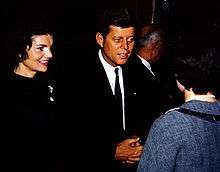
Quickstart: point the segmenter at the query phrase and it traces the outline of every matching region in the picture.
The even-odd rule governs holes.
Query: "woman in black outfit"
[[[55,89],[55,82],[50,80],[47,72],[49,63],[53,58],[52,45],[53,47],[53,35],[43,21],[38,22],[33,19],[26,23],[21,23],[22,25],[17,26],[16,29],[21,29],[13,39],[15,44],[10,46],[16,51],[11,51],[12,55],[12,60],[4,84],[5,88],[4,89],[4,107],[7,108],[7,114],[5,116],[6,121],[4,126],[6,127],[5,150],[4,164],[7,166],[8,171],[27,171],[31,172],[35,171],[46,172],[55,171],[55,154],[56,142],[54,139],[56,126],[55,122],[56,116],[54,89]],[[30,21],[34,21],[33,25]]]

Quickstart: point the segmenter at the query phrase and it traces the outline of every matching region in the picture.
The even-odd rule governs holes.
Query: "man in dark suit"
[[[95,74],[94,72],[95,81],[89,84],[93,96],[95,105],[90,109],[94,114],[91,119],[93,124],[91,130],[95,133],[105,133],[98,136],[99,138],[102,149],[96,149],[96,154],[98,153],[100,157],[99,162],[103,162],[102,165],[105,164],[103,171],[110,171],[114,172],[125,171],[136,171],[136,165],[144,148],[139,142],[140,138],[136,136],[128,134],[127,121],[128,123],[127,108],[127,98],[130,94],[126,84],[125,74],[124,76],[123,66],[127,61],[131,54],[134,46],[135,26],[131,15],[127,9],[114,9],[105,11],[103,20],[100,20],[100,26],[96,34],[96,41],[99,46],[99,49],[94,60],[95,64],[91,65],[95,67]],[[119,96],[117,93],[117,83],[119,83]],[[116,69],[118,73],[115,73]],[[119,79],[117,82],[117,76]]]
[[[130,128],[139,135],[142,139],[144,141],[154,119],[158,117],[162,112],[168,109],[168,103],[170,107],[170,101],[168,96],[168,92],[163,88],[164,83],[162,82],[160,77],[157,71],[152,69],[162,58],[164,51],[164,44],[165,36],[164,32],[161,27],[153,24],[146,24],[141,26],[137,31],[137,37],[135,46],[135,50],[133,54],[126,65],[126,73],[128,77],[129,84],[134,94],[133,97],[129,103],[129,115],[132,119],[132,123],[130,124]],[[163,70],[161,67],[159,70]]]

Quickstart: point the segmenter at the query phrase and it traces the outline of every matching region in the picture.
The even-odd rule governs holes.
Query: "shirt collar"
[[[137,53],[137,55],[145,66],[150,70],[151,70],[151,66],[149,62],[139,55]]]
[[[140,59],[145,67],[147,67],[147,69],[151,72],[154,77],[155,75],[151,68],[151,64],[146,60],[144,58],[137,54],[138,58],[140,58]]]

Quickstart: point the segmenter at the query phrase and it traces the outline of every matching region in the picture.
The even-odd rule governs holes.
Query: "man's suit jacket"
[[[88,113],[87,118],[88,123],[87,127],[90,129],[87,131],[93,135],[94,140],[97,140],[97,143],[93,145],[94,152],[91,152],[95,155],[98,155],[99,159],[99,163],[103,165],[94,164],[93,164],[95,169],[95,165],[97,165],[97,169],[100,170],[101,166],[106,168],[101,170],[105,171],[112,171],[116,172],[120,170],[122,163],[115,160],[114,156],[115,154],[115,149],[118,143],[128,137],[128,132],[123,130],[122,119],[122,115],[117,108],[118,107],[115,100],[115,96],[114,96],[104,68],[99,58],[97,52],[97,55],[93,57],[93,62],[90,66],[91,71],[89,72],[87,77],[90,81],[87,88],[86,92],[87,103],[88,101],[91,103],[87,109]],[[127,100],[129,96],[129,90],[126,83],[128,81],[124,78],[125,112],[126,124],[127,122]]]
[[[102,157],[106,157],[106,161],[104,163],[109,161],[113,164],[107,164],[105,165],[112,169],[112,171],[117,172],[121,167],[123,168],[121,164],[114,160],[114,155],[115,149],[117,144],[124,139],[135,135],[140,137],[145,140],[148,131],[153,121],[158,115],[160,109],[162,105],[160,102],[162,98],[160,94],[159,85],[159,80],[151,74],[149,70],[144,66],[138,58],[130,57],[132,61],[127,64],[122,66],[125,98],[125,114],[126,128],[125,132],[122,128],[122,117],[117,108],[114,95],[113,95],[110,84],[103,66],[100,61],[97,54],[94,66],[95,71],[94,76],[94,82],[91,82],[90,86],[93,99],[96,105],[91,108],[94,114],[91,120],[94,124],[92,128],[96,130],[94,133],[100,133],[101,130],[104,134],[99,136],[102,141],[102,145],[104,145],[105,150],[101,150],[100,154]],[[113,158],[110,161],[109,157]]]
[[[92,170],[96,171],[117,172],[121,171],[122,164],[114,160],[114,156],[116,145],[125,138],[133,135],[146,136],[152,121],[157,116],[153,112],[158,110],[160,105],[157,94],[158,90],[154,83],[158,83],[152,77],[151,73],[143,66],[141,62],[131,57],[135,62],[129,63],[123,66],[123,73],[125,97],[126,117],[126,131],[122,130],[121,114],[120,116],[116,108],[115,99],[110,86],[107,76],[96,51],[96,53],[89,53],[82,59],[80,58],[74,67],[70,66],[68,69],[67,76],[63,77],[59,83],[63,85],[61,93],[61,104],[60,113],[63,118],[63,126],[65,132],[61,131],[65,156],[67,160],[65,160],[65,168],[73,171],[80,168],[84,171]],[[69,100],[74,98],[74,102]],[[124,171],[128,172],[126,167]],[[69,82],[70,78],[73,82]]]
[[[126,66],[122,66],[123,70],[124,89],[125,97],[125,105],[126,127],[125,131],[122,130],[122,125],[121,116],[116,107],[115,98],[113,94],[106,74],[104,68],[99,59],[97,51],[96,54],[90,53],[86,58],[87,60],[83,64],[85,65],[78,65],[73,68],[74,72],[71,73],[71,77],[75,82],[64,84],[70,88],[74,88],[66,90],[67,92],[66,96],[70,97],[75,100],[74,103],[71,101],[65,101],[65,105],[61,107],[61,112],[64,117],[65,115],[64,123],[66,130],[64,144],[67,143],[65,147],[65,151],[68,156],[66,164],[67,164],[67,169],[75,169],[75,167],[80,166],[80,168],[98,171],[102,171],[121,172],[121,169],[126,169],[124,171],[128,172],[128,169],[121,162],[115,161],[114,157],[116,145],[121,141],[135,134],[139,134],[140,132],[147,133],[141,129],[146,126],[146,122],[141,120],[144,119],[139,112],[141,110],[134,108],[137,104],[136,100],[139,100],[138,96],[141,96],[141,92],[137,91],[135,87],[131,86],[133,82],[127,73]],[[71,165],[74,160],[70,157],[77,157],[76,165]],[[84,163],[86,160],[86,165]]]
[[[160,114],[163,110],[163,104],[164,96],[161,89],[160,81],[158,77],[153,75],[147,67],[143,65],[142,61],[134,54],[133,54],[126,65],[126,76],[128,80],[129,87],[131,91],[132,95],[129,100],[129,106],[128,104],[129,111],[128,111],[130,119],[129,121],[133,121],[129,125],[130,131],[139,136],[145,141],[149,128],[150,129],[152,123]]]

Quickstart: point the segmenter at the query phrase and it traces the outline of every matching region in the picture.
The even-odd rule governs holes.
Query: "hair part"
[[[104,13],[103,17],[101,18],[100,19],[98,25],[98,29],[97,31],[101,33],[103,37],[107,37],[106,36],[109,32],[110,31],[110,27],[111,25],[124,28],[133,27],[135,27],[135,21],[131,11],[130,11],[126,8],[122,8],[118,9],[107,9]]]

